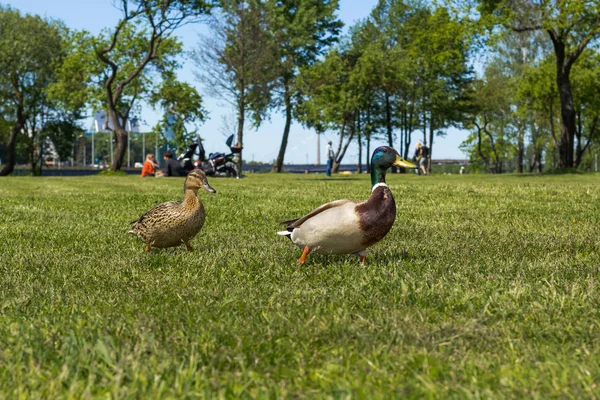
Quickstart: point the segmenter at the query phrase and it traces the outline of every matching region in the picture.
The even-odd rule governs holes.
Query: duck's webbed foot
[[[310,252],[310,248],[307,246],[306,245],[301,256],[297,261],[298,266],[302,266],[305,262],[307,257]]]
[[[145,250],[146,253],[150,253],[151,251],[151,250],[150,246],[146,245]]]
[[[193,252],[194,251],[193,247],[188,243],[190,242],[186,242],[185,245],[187,249],[189,252]]]
[[[357,253],[356,254],[359,258],[360,262],[364,265],[366,265],[367,264],[366,251],[364,250]]]

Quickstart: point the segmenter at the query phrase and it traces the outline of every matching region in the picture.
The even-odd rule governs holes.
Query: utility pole
[[[317,132],[317,147],[316,160],[316,164],[318,167],[321,163],[320,162],[320,135],[318,131]]]

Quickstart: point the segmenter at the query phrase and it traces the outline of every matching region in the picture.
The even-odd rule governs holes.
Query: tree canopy
[[[9,174],[17,162],[29,164],[33,173],[40,173],[45,153],[51,150],[63,158],[73,158],[75,143],[82,135],[85,118],[100,109],[107,113],[106,129],[111,131],[115,145],[112,169],[120,170],[126,149],[128,121],[142,117],[142,108],[149,105],[163,114],[154,132],[172,134],[171,143],[179,148],[194,140],[207,112],[203,95],[217,98],[232,107],[236,117],[237,146],[243,147],[246,128],[258,129],[275,113],[282,113],[285,122],[273,171],[281,172],[293,122],[320,133],[330,131],[338,135],[334,168],[339,167],[352,143],[359,145],[359,171],[373,139],[382,140],[397,148],[405,158],[411,158],[416,140],[426,143],[436,155],[435,139],[459,129],[469,131],[469,137],[461,146],[475,170],[497,173],[579,168],[588,170],[599,145],[600,4],[588,1],[542,2],[535,0],[454,0],[444,3],[420,1],[379,0],[370,13],[344,31],[338,15],[339,0],[253,0],[175,1],[118,0],[120,18],[97,35],[68,29],[62,22],[22,13],[5,5],[0,8],[0,156],[6,162],[0,174]],[[186,54],[177,33],[181,26],[191,23],[209,23],[209,32],[200,36],[192,58],[196,67],[197,82],[185,82],[176,77]]]

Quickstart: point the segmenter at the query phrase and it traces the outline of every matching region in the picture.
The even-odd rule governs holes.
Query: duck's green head
[[[380,146],[374,150],[371,160],[371,172],[372,184],[373,186],[379,183],[384,183],[386,171],[390,168],[394,166],[413,169],[417,168],[415,165],[403,159],[396,150],[388,146]]]

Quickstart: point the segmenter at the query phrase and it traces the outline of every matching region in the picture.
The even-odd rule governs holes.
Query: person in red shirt
[[[146,161],[144,162],[141,174],[142,177],[154,177],[155,175],[155,158],[153,153],[149,153],[146,157]]]

